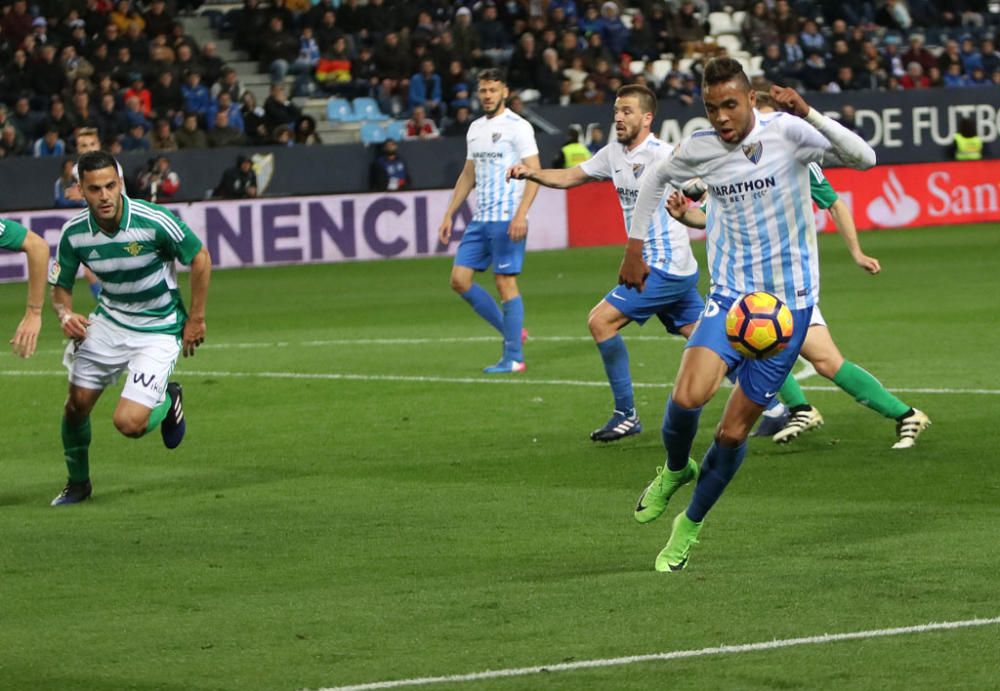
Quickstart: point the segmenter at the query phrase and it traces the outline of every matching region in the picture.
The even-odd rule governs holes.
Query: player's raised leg
[[[74,504],[87,500],[92,494],[89,465],[89,448],[91,441],[91,428],[90,413],[103,392],[102,389],[85,388],[71,383],[65,405],[61,426],[61,435],[68,478],[65,487],[51,502],[52,506]]]

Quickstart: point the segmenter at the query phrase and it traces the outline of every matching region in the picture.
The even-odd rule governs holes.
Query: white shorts
[[[69,370],[69,379],[72,384],[86,389],[103,390],[115,384],[124,372],[128,373],[122,396],[152,409],[164,400],[167,384],[181,350],[181,339],[171,334],[138,332],[121,327],[106,317],[96,314],[91,316],[86,338],[81,342],[71,341],[65,351],[64,364]]]
[[[818,304],[815,304],[812,309],[811,317],[809,326],[827,326],[826,322],[822,315]]]

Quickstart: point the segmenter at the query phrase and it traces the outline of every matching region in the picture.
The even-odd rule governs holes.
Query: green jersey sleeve
[[[20,224],[10,220],[4,219],[0,219],[0,247],[11,250],[17,251],[21,249],[28,232],[27,228]]]
[[[161,223],[157,233],[160,246],[166,253],[168,257],[175,259],[186,265],[190,265],[194,258],[202,248],[202,242],[188,226],[174,214],[164,207],[156,205],[149,205],[166,215],[166,220]]]
[[[60,239],[55,262],[52,264],[47,281],[50,285],[57,286],[72,291],[78,269],[81,261],[74,250],[70,241],[70,233],[64,231]]]
[[[810,181],[810,191],[811,197],[820,209],[828,209],[836,202],[839,197],[823,174],[822,170],[818,164],[811,162],[808,166]]]

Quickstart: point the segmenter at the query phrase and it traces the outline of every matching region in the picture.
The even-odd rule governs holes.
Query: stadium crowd
[[[237,73],[218,56],[215,43],[196,44],[167,0],[48,0],[29,6],[26,0],[7,1],[0,22],[0,156],[64,156],[74,151],[74,131],[95,126],[110,151],[170,151],[178,148],[273,144],[319,144],[315,120],[298,109],[291,96],[373,97],[386,115],[406,119],[409,139],[463,134],[477,111],[475,72],[487,66],[502,66],[519,101],[558,104],[610,102],[617,88],[629,82],[647,85],[661,97],[691,103],[698,97],[702,59],[727,52],[710,33],[710,12],[742,13],[736,29],[743,49],[760,59],[754,77],[811,91],[886,90],[1000,84],[1000,57],[993,38],[1000,19],[985,0],[756,0],[638,0],[624,7],[611,0],[600,3],[569,0],[477,0],[473,2],[382,0],[274,0],[266,5],[254,0],[226,13],[214,12],[214,25],[269,73],[274,83],[263,105],[241,85]],[[657,74],[653,64],[668,53],[686,68]]]

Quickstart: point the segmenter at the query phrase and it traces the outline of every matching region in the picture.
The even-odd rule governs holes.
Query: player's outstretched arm
[[[508,237],[515,242],[519,242],[525,238],[528,230],[527,217],[528,212],[538,193],[539,187],[537,182],[529,180],[525,185],[521,201],[512,218],[508,228]],[[541,166],[537,154],[523,158],[522,163],[530,168],[537,169]]]
[[[73,306],[72,293],[67,289],[56,285],[52,287],[51,298],[53,307],[59,319],[62,332],[66,337],[76,340],[82,340],[86,338],[86,331],[90,324],[89,320],[84,316],[73,312]]]
[[[874,150],[865,140],[836,121],[811,108],[799,93],[792,88],[772,86],[770,94],[781,108],[803,119],[815,128],[829,143],[837,162],[859,170],[866,170],[876,165],[876,155]]]
[[[456,182],[450,202],[438,231],[439,239],[442,244],[447,244],[450,240],[452,229],[453,217],[475,185],[475,169],[472,160],[467,160]]]
[[[667,209],[671,216],[683,224],[689,227],[702,229],[706,227],[707,221],[707,214],[698,207],[691,207],[687,197],[682,193],[674,190],[668,198],[667,203]]]
[[[879,261],[875,258],[865,255],[861,248],[855,223],[848,207],[841,199],[837,199],[829,209],[836,228],[839,233],[857,265],[871,274],[878,274],[881,269]]]
[[[196,348],[204,342],[206,331],[206,307],[211,271],[211,258],[206,248],[202,247],[191,262],[190,282],[191,294],[191,308],[184,329],[182,341],[183,353],[185,357],[194,356]]]
[[[566,189],[578,186],[596,179],[588,176],[579,165],[568,169],[540,169],[522,163],[511,167],[507,173],[507,179],[527,180],[543,186],[558,189]]]
[[[27,255],[28,277],[28,288],[26,310],[10,342],[16,355],[27,359],[35,352],[42,321],[42,311],[44,304],[47,266],[49,257],[49,245],[38,235],[29,231],[26,235],[20,250]]]

